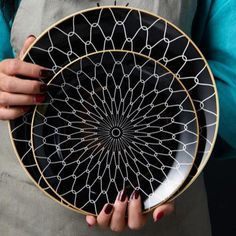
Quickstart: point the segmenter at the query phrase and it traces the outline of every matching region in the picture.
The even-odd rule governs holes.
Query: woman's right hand
[[[24,62],[19,59],[7,59],[0,62],[0,120],[11,120],[21,116],[30,109],[30,105],[38,104],[43,102],[45,98],[44,93],[46,92],[47,88],[46,84],[43,83],[36,79],[51,78],[53,75],[52,71],[37,65],[29,63]],[[25,42],[20,54],[20,58],[27,49],[33,42],[36,38],[33,36],[29,36]],[[21,79],[23,78],[29,78],[27,79]]]

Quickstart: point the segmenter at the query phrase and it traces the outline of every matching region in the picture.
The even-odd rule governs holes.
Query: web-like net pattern
[[[146,210],[160,203],[176,191],[188,174],[193,164],[197,148],[198,132],[195,112],[187,93],[170,72],[155,62],[131,53],[117,52],[113,51],[95,54],[75,62],[57,75],[50,85],[50,91],[46,100],[46,105],[38,106],[33,124],[33,141],[36,158],[40,168],[48,182],[58,194],[72,205],[89,213],[98,214],[106,202],[113,203],[119,192],[124,189],[131,193],[136,189],[140,191]]]
[[[37,63],[38,58],[34,58],[34,52],[41,53],[46,59],[45,64],[50,66],[56,73],[63,65],[79,57],[95,51],[114,49],[123,49],[138,52],[156,59],[175,73],[178,78],[180,78],[192,97],[200,118],[201,142],[198,159],[202,160],[202,157],[207,157],[212,146],[212,142],[215,136],[217,116],[216,99],[216,92],[206,64],[201,56],[194,47],[188,38],[187,38],[161,18],[150,16],[140,11],[130,9],[110,8],[95,10],[76,15],[72,17],[64,24],[63,23],[50,30],[44,40],[43,45],[36,45],[29,55],[31,61]],[[63,43],[57,44],[56,37],[64,39]]]
[[[62,67],[71,61],[90,52],[99,51],[105,49],[124,49],[142,53],[150,56],[165,65],[175,73],[181,80],[189,92],[194,101],[194,105],[198,113],[200,128],[200,142],[198,154],[196,161],[196,167],[198,167],[201,160],[205,161],[209,156],[216,133],[216,129],[218,117],[217,111],[216,90],[205,62],[190,40],[179,31],[163,19],[144,12],[128,8],[116,7],[100,8],[78,14],[69,18],[64,23],[63,21],[43,35],[30,50],[28,54],[24,60],[50,68],[56,72]],[[20,157],[22,162],[32,177],[38,182],[41,187],[47,191],[47,186],[41,177],[33,158],[32,150],[30,142],[30,131],[31,127],[32,113],[28,112],[24,117],[11,122],[11,134],[13,138],[16,149]],[[192,174],[196,174],[196,169]],[[203,168],[203,164],[199,171]]]

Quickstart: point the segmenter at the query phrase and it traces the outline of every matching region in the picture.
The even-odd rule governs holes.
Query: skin
[[[40,91],[43,83],[36,80],[41,77],[41,71],[45,69],[45,68],[39,66],[24,62],[20,60],[27,49],[32,43],[36,39],[33,37],[29,37],[25,42],[18,59],[7,59],[1,62],[0,63],[0,120],[9,120],[14,119],[21,116],[28,110],[30,105],[33,105],[39,103],[39,100],[42,100],[43,96]],[[34,78],[35,80],[25,80],[19,78],[19,76],[22,76],[30,78]]]
[[[37,65],[24,62],[21,59],[29,46],[34,42],[35,38],[34,36],[29,36],[26,40],[20,53],[18,59],[8,59],[0,62],[0,120],[10,120],[21,116],[26,112],[27,112],[30,106],[43,102],[42,86],[44,84],[36,79],[42,78],[42,71],[47,69]],[[141,198],[138,193],[132,194],[129,199],[125,194],[125,192],[120,192],[117,197],[115,203],[109,206],[110,212],[106,211],[108,205],[105,205],[103,209],[97,217],[88,215],[86,217],[86,221],[90,227],[97,225],[99,227],[103,229],[109,229],[115,232],[121,232],[127,227],[133,230],[138,230],[144,227],[146,223],[148,214],[142,214],[141,202]],[[174,210],[174,203],[172,202],[161,205],[152,212],[153,221],[156,222],[165,216],[171,214]],[[35,79],[35,80],[20,79],[22,76]],[[126,212],[128,212],[128,217],[126,220]]]
[[[121,232],[127,227],[132,230],[138,230],[142,229],[145,225],[149,214],[142,214],[141,199],[139,195],[137,199],[136,199],[131,196],[129,200],[126,196],[125,201],[121,201],[118,196],[113,206],[112,212],[110,214],[106,214],[105,210],[106,204],[103,209],[97,217],[86,215],[86,221],[90,227],[97,225],[103,229],[109,229],[115,232]],[[155,209],[152,213],[153,221],[158,222],[162,218],[171,214],[174,210],[174,202],[170,202],[172,203],[167,203],[160,206]],[[127,210],[128,214],[127,220],[125,216]]]

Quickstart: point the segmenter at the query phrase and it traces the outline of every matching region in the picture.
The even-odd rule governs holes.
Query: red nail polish
[[[43,93],[47,92],[48,88],[46,84],[41,84],[40,87],[40,92]]]
[[[138,200],[137,199],[139,198],[139,194],[140,195],[138,190],[136,190],[132,193],[131,198],[132,199]]]
[[[105,212],[108,216],[112,211],[113,209],[113,205],[109,204],[105,207],[104,213]]]
[[[123,190],[120,194],[119,197],[119,201],[124,202],[125,201],[127,196],[126,191],[127,190]]]
[[[45,100],[45,96],[43,95],[36,95],[35,98],[35,102],[37,103],[41,103]]]
[[[26,107],[22,107],[23,112],[27,112],[31,109],[30,108],[29,106],[24,106]]]
[[[160,221],[164,216],[164,212],[161,212],[157,214],[155,222]]]
[[[40,72],[39,76],[42,78],[48,78],[48,79],[52,78],[54,74],[52,70],[46,69],[42,69]]]
[[[32,34],[28,36],[27,39],[31,37],[37,38]]]

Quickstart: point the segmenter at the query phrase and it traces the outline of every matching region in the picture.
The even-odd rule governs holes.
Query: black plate
[[[198,131],[197,116],[192,102],[186,90],[170,71],[165,68],[160,64],[149,58],[129,52],[113,51],[106,51],[86,56],[70,64],[59,72],[50,83],[49,90],[45,103],[36,107],[32,123],[32,138],[33,150],[39,169],[46,181],[61,198],[76,208],[91,214],[97,215],[106,203],[114,203],[119,192],[125,189],[130,196],[135,189],[140,191],[145,211],[149,210],[170,198],[180,187],[189,174],[195,159],[198,143]]]
[[[175,73],[181,80],[193,99],[199,120],[200,132],[200,141],[198,154],[196,159],[195,168],[186,182],[185,186],[196,178],[205,165],[212,151],[217,132],[218,124],[218,105],[216,87],[212,76],[208,66],[203,56],[197,48],[187,36],[173,25],[159,17],[140,10],[116,6],[118,7],[106,7],[91,9],[84,11],[68,17],[50,28],[41,35],[27,53],[24,60],[53,69],[55,73],[62,67],[78,57],[88,53],[108,49],[125,49],[145,54],[150,56],[159,61]],[[32,151],[30,143],[30,126],[32,118],[32,113],[30,112],[23,117],[10,122],[10,131],[18,154],[21,161],[31,176],[38,182],[40,175],[35,165],[32,155]]]

